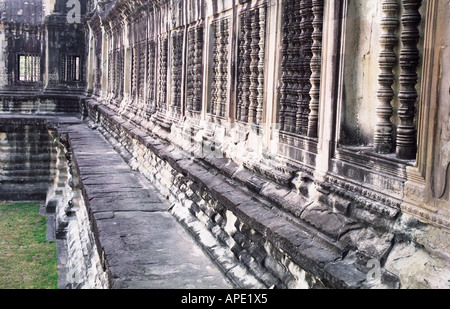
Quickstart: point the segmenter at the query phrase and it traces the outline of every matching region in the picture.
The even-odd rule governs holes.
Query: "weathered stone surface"
[[[46,197],[49,212],[55,210],[58,235],[67,232],[69,247],[79,249],[71,262],[75,270],[98,284],[96,268],[89,268],[89,252],[93,247],[87,219],[114,220],[117,214],[133,213],[158,214],[168,208],[192,214],[183,218],[182,224],[191,226],[199,242],[222,244],[210,252],[227,252],[219,259],[235,281],[249,269],[281,288],[314,287],[314,281],[336,287],[399,287],[397,275],[385,269],[385,263],[400,273],[407,287],[424,286],[422,277],[408,267],[408,262],[440,260],[430,267],[446,269],[449,258],[448,231],[450,227],[450,178],[449,75],[446,69],[450,43],[448,0],[432,1],[410,0],[350,1],[344,7],[340,1],[306,0],[210,1],[140,0],[76,1],[77,15],[64,0],[0,1],[0,115],[0,153],[0,198],[45,198],[45,188],[52,186]],[[81,115],[91,129],[100,131],[107,139],[106,145],[92,137],[91,130],[74,132],[68,144],[65,136],[41,141],[38,132],[20,130],[31,125],[50,130],[71,131],[62,114]],[[49,145],[61,143],[76,150],[71,177],[58,174],[56,154],[47,152]],[[360,278],[369,260],[379,260],[383,275],[380,284],[368,285]],[[163,197],[154,198],[140,177],[128,177],[130,168],[150,180]],[[15,136],[8,136],[1,128],[4,124],[15,125]],[[447,286],[429,269],[432,286]],[[406,214],[422,222],[401,225]],[[53,115],[49,121],[44,117],[30,117],[23,114]],[[86,201],[86,214],[80,211],[83,197]],[[103,145],[114,146],[106,152]],[[411,258],[403,255],[411,249]]]
[[[341,242],[350,244],[353,246],[357,247],[358,250],[369,256],[377,259],[383,262],[389,253],[393,243],[393,239],[394,235],[387,233],[384,234],[378,233],[371,228],[362,228],[364,229],[351,230],[340,238]]]
[[[81,184],[89,210],[93,215],[97,235],[111,279],[113,288],[228,288],[232,287],[221,273],[170,214],[168,202],[161,197],[147,180],[129,168],[98,132],[90,130],[84,125],[65,127],[68,134],[74,161],[79,171]],[[90,148],[84,147],[87,141]]]
[[[363,226],[355,220],[353,220],[339,213],[333,212],[327,205],[319,204],[313,204],[304,210],[301,216],[302,219],[308,222],[328,235],[336,240],[340,238],[340,236],[348,232],[349,230],[361,227]]]
[[[421,248],[416,247],[413,243],[400,243],[395,245],[394,246],[386,262],[385,268],[400,278],[401,287],[407,289],[412,287],[422,289],[450,288],[450,273],[448,267],[448,261],[446,260],[433,257],[426,251]]]

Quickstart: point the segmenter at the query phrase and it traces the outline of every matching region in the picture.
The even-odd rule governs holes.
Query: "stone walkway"
[[[100,133],[82,124],[72,124],[60,127],[60,131],[68,133],[74,161],[78,168],[81,186],[86,199],[86,203],[94,219],[100,244],[104,251],[106,261],[112,276],[112,288],[185,289],[211,289],[234,288],[220,271],[168,211],[170,204],[161,196],[147,179],[138,172],[131,169]]]

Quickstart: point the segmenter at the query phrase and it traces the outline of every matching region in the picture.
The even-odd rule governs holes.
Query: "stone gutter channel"
[[[53,140],[52,180],[46,199],[46,212],[50,214],[58,247],[58,259],[61,270],[59,288],[251,288],[367,288],[366,273],[355,262],[355,255],[340,243],[321,233],[312,226],[285,213],[269,201],[251,192],[245,186],[221,173],[231,167],[225,162],[215,162],[216,167],[201,160],[185,157],[170,145],[148,134],[105,107],[95,105],[90,109],[97,109],[99,115],[84,122],[74,117],[0,116],[1,123],[23,122],[46,123]],[[398,287],[397,277],[384,270],[379,287]],[[241,177],[251,177],[244,173]]]

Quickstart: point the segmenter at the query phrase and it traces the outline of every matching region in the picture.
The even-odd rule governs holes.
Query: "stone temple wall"
[[[76,2],[79,6],[80,23],[69,23],[67,17],[70,11],[66,0],[53,0],[49,1],[35,0],[0,0],[0,113],[55,114],[70,114],[79,112],[80,95],[85,93],[86,85],[85,48],[86,34],[85,27],[81,20],[86,12],[86,0],[81,0]]]
[[[441,47],[429,30],[442,20],[436,13],[445,4],[432,1],[238,1],[111,1],[90,12],[89,26],[91,41],[89,55],[92,78],[87,87],[94,94],[83,112],[110,135],[133,167],[152,179],[177,207],[183,207],[205,224],[219,240],[223,232],[224,212],[231,211],[237,218],[237,226],[249,224],[232,208],[240,205],[239,200],[224,210],[211,210],[207,201],[221,205],[220,197],[201,191],[216,185],[214,178],[197,181],[187,167],[179,166],[176,159],[158,156],[145,141],[137,142],[134,134],[148,135],[175,148],[186,157],[216,173],[253,197],[267,202],[271,211],[277,209],[289,219],[312,228],[342,250],[332,267],[326,263],[313,272],[323,279],[330,273],[342,272],[350,264],[365,275],[370,261],[377,260],[386,274],[385,283],[399,286],[412,270],[407,265],[433,252],[441,270],[445,269],[449,243],[423,245],[432,240],[445,239],[448,232],[448,186],[440,197],[432,194],[427,173],[436,164],[426,152],[439,151],[420,137],[428,131],[426,117],[432,117],[436,107],[422,87],[434,76],[430,72],[438,59],[431,60],[425,46]],[[437,285],[442,285],[439,272],[425,272],[411,282],[408,278],[403,286],[426,285],[423,280],[428,274]],[[232,231],[224,232],[237,258],[244,258]],[[255,242],[238,228],[241,248]],[[283,247],[261,230],[262,243],[269,242],[279,250]],[[308,262],[321,264],[311,253],[309,262],[296,260],[296,265],[304,271]],[[251,220],[263,215],[265,208],[261,204]],[[194,195],[187,198],[181,187]],[[295,256],[295,250],[288,251],[288,258]],[[261,258],[259,267],[270,263]],[[440,182],[450,175],[443,173]],[[283,286],[292,286],[288,279]]]
[[[45,24],[55,35],[44,39],[44,46],[58,40],[63,45],[47,47],[46,51],[56,56],[60,50],[74,48],[74,42],[83,42],[75,54],[63,56],[60,62],[43,62],[41,81],[23,89],[42,91],[47,97],[61,99],[59,106],[74,93],[85,97],[77,97],[83,119],[102,132],[132,167],[150,179],[173,204],[172,211],[214,258],[219,258],[214,248],[221,248],[264,286],[293,287],[448,287],[450,248],[449,238],[450,216],[449,98],[448,57],[450,0],[381,0],[377,1],[303,0],[102,0],[83,1],[82,22],[64,26],[61,1],[49,2]],[[11,75],[0,78],[0,93],[17,98],[12,92],[24,86]],[[21,44],[2,42],[8,46],[0,57],[0,68],[14,68],[14,48]],[[17,108],[3,99],[3,113],[23,112],[19,104]],[[13,24],[3,22],[1,35],[7,36]],[[71,67],[80,60],[82,81]],[[50,82],[56,72],[59,82]]]
[[[0,199],[8,201],[27,200],[45,200],[48,189],[51,185],[54,174],[51,168],[55,156],[53,147],[52,130],[46,125],[45,121],[29,121],[9,119],[2,119],[0,126],[0,162],[1,166],[0,175]]]

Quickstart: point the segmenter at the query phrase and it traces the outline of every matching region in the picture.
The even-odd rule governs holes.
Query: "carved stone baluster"
[[[256,124],[261,124],[263,119],[264,90],[264,76],[265,54],[265,41],[266,19],[266,6],[259,8],[259,31],[260,29],[259,36],[259,52],[258,56],[259,60],[258,65],[258,85],[257,89],[258,95],[257,100],[258,104],[256,110]]]
[[[228,19],[224,19],[221,23],[221,77],[220,81],[221,81],[220,85],[221,89],[220,94],[221,94],[220,101],[220,106],[219,117],[225,117],[227,100],[228,78],[228,54],[229,32],[229,23]]]
[[[124,59],[125,51],[123,47],[120,49],[119,58],[119,73],[118,71],[119,77],[118,76],[120,85],[119,90],[119,98],[122,99],[124,91]]]
[[[296,2],[295,11],[296,16],[295,21],[295,27],[297,33],[296,37],[299,37],[295,40],[297,43],[298,47],[295,52],[296,60],[294,64],[294,68],[296,73],[295,88],[296,95],[295,98],[295,125],[292,129],[291,132],[300,134],[304,124],[303,114],[304,104],[303,100],[305,67],[304,50],[306,43],[306,27],[305,0]]]
[[[224,106],[225,108],[226,94],[227,90],[226,77],[227,71],[226,73],[227,68],[226,63],[227,65],[227,50],[226,46],[227,42],[227,38],[226,34],[227,30],[227,20],[223,19],[220,23],[220,38],[219,42],[220,50],[220,66],[219,64],[220,71],[220,81],[219,85],[220,89],[219,103],[219,107],[216,116],[223,117],[225,113]]]
[[[217,20],[213,25],[214,35],[213,44],[213,66],[211,88],[211,97],[210,114],[215,115],[216,106],[217,102],[218,94],[218,79],[219,71],[218,73],[219,57],[219,46],[217,46],[219,35],[219,23]]]
[[[246,46],[245,37],[245,24],[247,16],[247,13],[242,13],[240,17],[241,23],[239,37],[239,46],[238,69],[238,76],[237,95],[236,118],[238,121],[242,121],[243,103],[243,92],[244,92],[243,88],[245,69],[244,64],[245,44]]]
[[[278,119],[280,127],[280,131],[286,131],[287,125],[286,115],[287,107],[287,89],[289,81],[288,79],[289,69],[288,71],[289,51],[289,34],[290,14],[289,10],[290,6],[290,1],[285,1],[283,9],[283,20],[282,31],[283,35],[282,38],[281,73],[280,96],[279,100],[280,104],[280,109]]]
[[[117,53],[117,68],[116,81],[117,85],[116,89],[118,101],[120,101],[122,97],[122,89],[123,81],[122,77],[123,71],[123,50],[122,48],[118,48]]]
[[[172,42],[172,66],[171,64],[172,70],[171,93],[171,105],[170,103],[171,110],[175,112],[175,111],[177,104],[176,98],[177,84],[176,86],[178,70],[177,65],[177,37],[176,32],[177,31],[173,32],[171,36]]]
[[[132,68],[131,69],[131,79],[130,96],[133,100],[133,105],[135,104],[134,98],[135,98],[136,83],[137,77],[137,67],[136,63],[137,55],[137,50],[136,52],[137,47],[135,43],[134,45],[131,49],[131,59],[132,57],[131,64]],[[134,106],[128,106],[131,107],[132,110],[134,110]]]
[[[418,80],[417,70],[419,63],[419,51],[417,45],[419,41],[419,32],[418,27],[421,21],[421,16],[419,12],[422,0],[402,0],[404,11],[401,19],[403,26],[403,30],[401,35],[401,39],[403,44],[400,55],[401,74],[399,79],[400,83],[400,89],[399,96],[400,106],[398,111],[399,123],[397,133],[397,147],[396,152],[398,158],[409,160],[415,159],[416,155],[417,147],[416,129],[414,121],[415,115],[415,105],[417,101],[418,94],[415,88]]]
[[[165,110],[166,108],[166,102],[167,96],[166,98],[167,84],[167,53],[168,43],[167,36],[163,35],[160,39],[160,43],[159,64],[159,91],[158,95],[159,99],[158,103],[158,107]]]
[[[286,38],[288,46],[286,52],[288,56],[286,63],[286,72],[287,70],[285,87],[286,97],[286,103],[285,118],[284,131],[291,132],[295,131],[296,121],[296,112],[297,108],[296,103],[298,94],[296,89],[297,85],[298,73],[297,67],[299,62],[298,46],[298,32],[296,27],[297,23],[297,14],[299,3],[294,0],[290,0],[286,5],[285,10],[287,10],[289,16],[287,20],[289,25],[285,28],[287,37]]]
[[[312,0],[313,8],[312,8],[314,16],[313,25],[314,30],[312,34],[313,43],[312,50],[313,57],[312,57],[310,66],[311,70],[311,76],[310,81],[311,85],[310,96],[311,100],[309,106],[310,112],[308,120],[308,136],[316,139],[318,132],[319,105],[320,99],[321,69],[321,63],[322,59],[321,55],[322,51],[322,40],[323,18],[324,0]]]
[[[138,86],[140,106],[141,112],[143,108],[144,93],[145,89],[145,80],[146,60],[147,62],[146,55],[146,47],[145,42],[141,42],[140,45],[139,67],[139,86]]]
[[[196,45],[195,54],[195,72],[196,72],[194,80],[194,107],[193,105],[195,111],[200,111],[202,103],[202,75],[203,77],[202,71],[203,65],[202,67],[203,55],[203,23],[196,27],[195,36],[195,47]]]
[[[304,0],[304,35],[303,58],[302,93],[301,124],[300,131],[297,131],[302,135],[307,135],[309,113],[310,113],[309,107],[311,98],[310,97],[311,82],[310,84],[311,73],[312,46],[313,21],[314,17],[312,10],[312,0]]]
[[[250,78],[250,101],[248,121],[250,123],[256,123],[256,112],[258,101],[257,102],[258,96],[257,90],[258,86],[258,66],[259,58],[258,60],[259,50],[259,16],[253,11],[251,11],[251,50],[250,57],[251,55],[250,69],[251,73]]]
[[[114,96],[112,97],[117,98],[118,94],[118,55],[118,51],[119,50],[115,49],[113,51],[113,62],[114,60],[113,69],[113,86],[111,91],[112,91],[114,95]]]
[[[250,68],[251,56],[251,18],[248,12],[245,19],[244,32],[244,40],[245,44],[244,48],[243,65],[243,96],[242,98],[243,102],[242,113],[241,121],[248,122],[248,112],[250,104],[250,76],[251,72]]]
[[[172,38],[173,45],[172,52],[172,87],[171,91],[172,101],[171,103],[172,111],[177,114],[181,114],[181,89],[182,61],[183,31],[178,30],[173,33]]]
[[[298,95],[296,101],[296,124],[293,132],[298,134],[302,134],[302,131],[305,124],[303,115],[304,115],[304,95],[305,67],[305,53],[307,33],[307,27],[306,2],[307,1],[303,0],[298,2],[299,7],[296,11],[298,15],[297,22],[300,26],[300,36],[299,34],[300,46],[298,56],[299,56],[298,67],[298,82],[296,82],[297,91]]]
[[[202,67],[201,63],[202,57],[203,33],[202,25],[198,25],[190,29],[189,34],[189,49],[188,82],[188,98],[187,109],[191,111],[199,111],[201,108],[201,87],[202,83],[201,79],[202,75]]]
[[[195,28],[191,28],[188,32],[188,59],[187,82],[187,103],[186,108],[189,112],[193,110],[194,102],[194,96],[195,90],[194,88],[196,71],[195,70],[196,61],[195,56],[195,47],[196,49],[195,40]]]
[[[181,105],[182,107],[181,101],[182,77],[183,71],[182,62],[184,38],[184,31],[180,30],[177,35],[178,39],[177,46],[177,52],[176,56],[177,60],[177,82],[176,80],[177,87],[176,98],[177,106],[177,110],[178,114],[181,114]]]
[[[217,54],[218,60],[216,69],[217,75],[217,96],[216,103],[215,116],[220,116],[221,110],[221,105],[223,86],[223,70],[222,72],[223,66],[223,38],[222,34],[223,30],[223,20],[222,20],[218,22],[217,27],[217,39],[216,43],[217,49]]]
[[[148,96],[147,100],[148,102],[146,111],[147,117],[150,117],[153,112],[154,114],[155,108],[155,86],[156,86],[154,82],[155,80],[155,43],[152,39],[148,45],[148,52],[147,69],[148,91]]]
[[[112,93],[113,91],[113,81],[114,83],[113,74],[113,51],[110,51],[108,55],[108,85],[109,93]]]
[[[392,88],[395,78],[393,70],[397,62],[397,57],[394,49],[399,40],[395,34],[399,24],[397,16],[399,8],[398,0],[383,0],[382,4],[383,16],[381,23],[381,27],[383,30],[380,40],[381,50],[379,58],[380,74],[378,79],[379,87],[377,94],[378,99],[377,112],[377,120],[374,137],[374,150],[379,153],[387,154],[393,152],[393,125],[390,120],[393,114],[393,109],[390,103],[394,97],[394,92]]]
[[[121,49],[119,48],[117,49],[116,50],[116,69],[115,79],[116,85],[115,90],[116,96],[115,96],[119,101],[121,97],[121,73],[122,65],[121,61],[122,61],[121,53]]]

